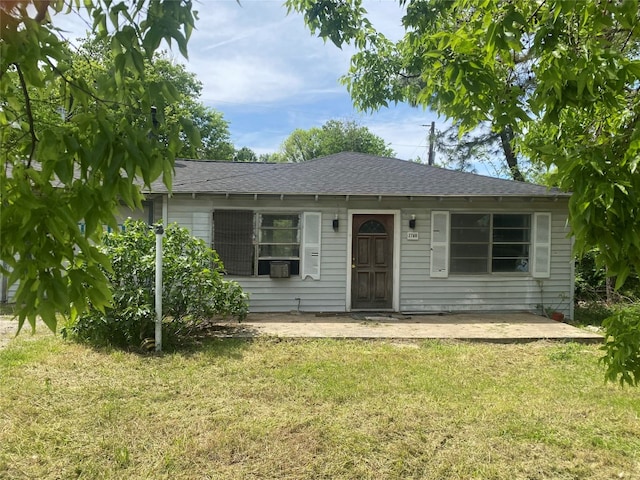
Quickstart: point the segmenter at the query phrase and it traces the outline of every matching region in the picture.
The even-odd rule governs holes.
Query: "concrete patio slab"
[[[544,340],[571,341],[590,343],[600,343],[605,339],[601,333],[582,329],[546,318],[528,313],[472,314],[416,315],[382,314],[378,313],[366,314],[321,314],[292,312],[286,313],[251,314],[242,322],[216,322],[222,336],[247,337],[267,336],[288,338],[383,339],[448,339],[505,343]]]
[[[247,338],[264,337],[295,338],[372,339],[414,340],[441,339],[501,343],[511,343],[544,340],[590,343],[601,343],[605,340],[602,333],[579,328],[528,313],[413,315],[370,313],[319,314],[300,312],[285,313],[251,314],[243,322],[231,321],[216,321],[209,325],[214,336]],[[0,348],[5,347],[15,335],[17,323],[8,316],[0,316]],[[43,324],[37,330],[39,335],[51,334]],[[23,335],[30,335],[30,328],[26,326]]]

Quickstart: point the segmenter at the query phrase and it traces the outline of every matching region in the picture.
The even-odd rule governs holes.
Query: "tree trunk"
[[[614,281],[614,277],[606,276],[605,281],[605,286],[606,300],[607,304],[612,304],[614,300],[614,287],[613,289]]]
[[[512,146],[514,135],[512,128],[509,126],[505,126],[500,132],[501,145],[513,180],[523,182],[525,181],[524,177],[519,169],[517,157],[514,152]]]

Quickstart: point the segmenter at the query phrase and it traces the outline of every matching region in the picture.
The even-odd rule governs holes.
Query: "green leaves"
[[[289,12],[294,10],[303,13],[307,25],[313,33],[317,33],[320,38],[331,40],[339,49],[344,44],[354,43],[360,48],[366,44],[367,34],[370,30],[372,24],[365,18],[366,11],[362,6],[362,0],[322,0],[318,1],[306,0],[289,0],[285,2]]]
[[[620,310],[610,317],[604,320],[603,323],[607,336],[605,343],[602,349],[606,354],[599,360],[606,366],[606,378],[610,381],[617,381],[622,385],[637,386],[640,382],[640,308],[628,307],[628,308]]]
[[[111,268],[102,272],[107,276],[113,296],[113,302],[106,308],[99,308],[106,303],[101,290],[89,289],[86,293],[89,308],[87,312],[81,312],[76,321],[68,324],[66,333],[94,344],[104,344],[128,348],[137,348],[146,337],[153,337],[155,314],[155,248],[156,236],[146,223],[128,220],[125,224],[125,231],[105,234],[102,251]],[[216,252],[207,247],[202,240],[192,237],[186,229],[173,224],[166,229],[163,239],[163,316],[168,339],[175,341],[177,335],[184,335],[193,327],[215,315],[232,316],[242,319],[248,314],[247,298],[237,283],[224,280],[222,276],[222,264]]]
[[[152,58],[155,47],[143,43],[149,31],[159,32],[159,38],[176,41],[181,51],[186,54],[186,42],[195,18],[189,2],[154,0],[113,2],[105,0],[85,0],[84,4],[93,19],[99,41],[93,47],[115,61],[102,65],[91,55],[76,55],[65,44],[55,26],[29,17],[29,10],[2,5],[0,28],[0,163],[0,234],[0,260],[10,266],[9,284],[19,283],[16,298],[20,327],[27,321],[33,326],[39,316],[54,330],[58,314],[75,315],[86,308],[88,300],[97,309],[105,309],[112,300],[104,273],[110,267],[96,247],[105,225],[115,226],[115,212],[121,200],[132,208],[140,207],[141,198],[137,178],[148,184],[162,174],[169,185],[176,148],[165,147],[179,144],[180,128],[167,129],[162,142],[149,136],[154,127],[150,113],[153,105],[162,107],[175,101],[165,80],[156,80],[160,88],[149,91],[146,87],[146,59]],[[50,2],[46,8],[62,13],[64,2]],[[69,2],[67,13],[76,14],[80,3]]]
[[[146,20],[140,21],[140,37],[144,39],[142,45],[148,59],[152,58],[153,54],[160,44],[159,40],[164,39],[171,47],[172,41],[176,43],[181,54],[186,58],[188,58],[187,43],[193,29],[196,13],[192,11],[192,1],[149,0],[146,8]]]
[[[307,130],[296,129],[283,143],[278,155],[281,161],[296,163],[305,161],[322,156],[347,151],[369,153],[374,155],[393,156],[393,151],[387,147],[383,139],[373,134],[365,127],[360,127],[354,122],[330,120],[320,128],[314,128]]]

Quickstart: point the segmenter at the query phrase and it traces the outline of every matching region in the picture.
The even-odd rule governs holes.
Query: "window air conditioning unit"
[[[270,278],[290,278],[289,262],[281,261],[271,261],[270,264]]]

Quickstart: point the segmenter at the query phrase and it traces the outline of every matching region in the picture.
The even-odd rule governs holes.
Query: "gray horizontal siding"
[[[346,274],[350,248],[347,244],[348,210],[401,210],[399,303],[401,311],[412,312],[537,310],[540,304],[560,309],[566,314],[571,314],[572,282],[571,243],[566,225],[566,202],[562,199],[556,202],[546,199],[524,200],[492,198],[484,199],[425,199],[404,197],[373,199],[336,197],[286,196],[282,198],[271,196],[251,196],[177,195],[167,200],[166,210],[168,223],[177,222],[210,244],[212,212],[216,209],[247,209],[257,211],[322,211],[321,279],[317,281],[295,277],[287,279],[273,279],[262,277],[228,277],[239,282],[250,296],[251,311],[278,312],[298,309],[298,297],[301,311],[343,312],[348,310]],[[450,276],[446,278],[430,278],[430,223],[432,210],[532,213],[536,211],[552,211],[552,244],[551,277],[542,281],[542,285],[530,276],[506,275]],[[415,215],[418,240],[407,240],[408,224],[411,215]],[[338,233],[332,230],[332,219],[339,214],[340,227]],[[156,201],[155,217],[159,215],[162,203]]]
[[[401,210],[400,230],[400,254],[399,305],[401,311],[413,312],[537,310],[540,304],[571,314],[573,275],[571,244],[566,223],[566,200],[536,199],[532,201],[510,199],[502,201],[498,198],[465,200],[461,199],[420,199],[404,197],[373,199],[334,197],[315,197],[307,196],[280,197],[251,196],[177,195],[167,199],[164,208],[161,197],[150,198],[153,202],[153,215],[156,220],[165,217],[168,223],[176,222],[210,245],[212,236],[212,215],[215,209],[248,209],[256,211],[322,211],[321,280],[302,279],[298,277],[286,279],[271,279],[267,277],[228,277],[239,282],[250,296],[250,309],[255,312],[275,312],[296,310],[300,299],[299,309],[303,311],[343,312],[348,310],[346,273],[351,252],[348,243],[348,210]],[[430,223],[432,210],[532,213],[536,211],[552,211],[552,243],[551,276],[539,282],[530,276],[517,274],[465,276],[451,275],[447,278],[430,278]],[[415,215],[417,240],[407,240],[408,226],[411,215]],[[340,225],[338,233],[333,231],[332,221],[338,213]],[[11,299],[17,286],[13,285],[7,296]],[[123,211],[123,216],[135,216]]]
[[[552,211],[552,238],[551,277],[543,279],[534,279],[530,275],[504,274],[476,275],[451,275],[447,278],[429,278],[430,248],[431,211],[419,210],[403,211],[403,229],[407,224],[411,214],[417,215],[416,230],[419,234],[419,241],[408,241],[404,232],[402,236],[401,265],[400,307],[402,311],[412,312],[471,311],[540,311],[540,305],[557,309],[569,316],[572,312],[573,291],[571,244],[566,223],[566,213],[559,202],[550,202],[540,205],[527,202],[510,202],[508,208],[499,202],[490,202],[459,203],[450,211],[483,212],[512,211],[522,213],[532,213],[536,211]],[[439,206],[435,210],[447,210],[445,205]]]
[[[308,202],[302,207],[298,201],[262,198],[255,200],[251,197],[240,199],[229,199],[207,195],[199,195],[194,198],[189,195],[170,198],[167,207],[169,223],[175,222],[187,228],[194,235],[211,244],[212,218],[215,209],[244,209],[267,212],[290,211],[294,212],[313,211],[322,212],[321,265],[321,273],[320,280],[304,279],[293,277],[286,279],[272,279],[268,277],[243,277],[227,276],[228,280],[236,280],[250,296],[250,311],[263,312],[275,312],[297,310],[300,298],[300,310],[315,312],[327,311],[342,312],[346,309],[346,259],[347,225],[346,210],[330,207],[328,201]],[[333,231],[332,222],[337,212],[340,216],[341,229],[337,232]]]
[[[190,196],[181,196],[177,198],[171,198],[168,200],[167,217],[168,224],[177,223],[188,230],[193,235],[204,240],[207,244],[211,243],[212,220],[211,220],[213,209],[209,201],[203,198],[193,198]]]
[[[341,223],[342,227],[339,232],[333,232],[332,223],[336,212],[334,208],[330,211],[323,211],[322,220],[321,255],[321,269],[320,280],[304,279],[297,277],[285,279],[271,279],[267,277],[235,278],[250,295],[250,311],[265,312],[289,311],[298,309],[298,302],[296,298],[300,299],[299,307],[301,311],[316,312],[344,312],[346,308],[346,278],[345,274],[346,256],[345,246],[347,241],[346,226],[346,214],[342,215]],[[305,208],[306,211],[322,211],[321,209]]]
[[[8,286],[8,276],[4,276],[0,273],[0,302],[9,302],[13,301],[16,292],[19,286],[17,282],[10,286]]]

